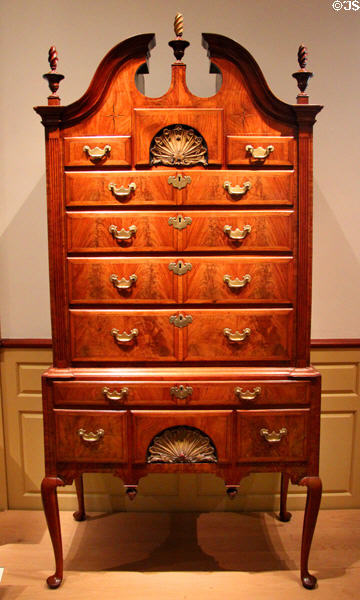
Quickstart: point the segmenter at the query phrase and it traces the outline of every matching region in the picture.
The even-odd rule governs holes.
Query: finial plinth
[[[184,21],[182,13],[177,13],[174,20],[174,31],[177,39],[169,41],[169,46],[172,47],[177,62],[181,62],[184,55],[185,49],[190,45],[187,41],[182,39],[184,28]]]
[[[296,72],[291,75],[297,80],[297,84],[300,91],[297,97],[297,104],[307,104],[309,100],[309,96],[305,92],[308,84],[308,80],[314,76],[312,72],[307,71],[306,67],[308,59],[308,51],[306,47],[302,43],[299,47],[297,56],[300,69]]]
[[[47,80],[50,89],[52,93],[48,98],[48,105],[60,105],[60,97],[56,94],[61,80],[64,79],[64,75],[56,72],[58,59],[57,51],[55,46],[51,46],[49,50],[48,56],[48,60],[50,67],[50,71],[42,76]]]

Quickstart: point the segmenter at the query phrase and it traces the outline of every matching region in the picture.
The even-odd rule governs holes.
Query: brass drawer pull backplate
[[[245,239],[247,235],[251,233],[251,226],[249,225],[245,225],[242,229],[236,228],[238,229],[232,230],[232,225],[225,225],[223,230],[226,235],[232,240],[239,241]]]
[[[231,182],[227,181],[225,181],[223,185],[224,189],[232,196],[236,196],[240,197],[246,194],[251,188],[251,182],[249,181],[244,182],[243,187],[238,184],[234,186],[231,185]]]
[[[251,329],[247,328],[243,329],[244,330],[240,333],[239,331],[232,332],[232,330],[226,327],[223,331],[225,337],[231,342],[241,342],[245,340],[251,333]]]
[[[132,192],[136,190],[136,184],[132,181],[126,189],[124,186],[116,187],[116,184],[112,183],[111,182],[108,186],[108,190],[119,200],[120,200],[129,196]]]
[[[270,154],[270,153],[274,151],[274,146],[270,145],[268,145],[266,149],[260,146],[256,148],[255,148],[251,145],[247,145],[245,149],[246,149],[246,152],[250,153],[252,158],[256,159],[257,160],[265,160]]]
[[[230,289],[237,290],[242,288],[246,286],[251,281],[251,277],[250,274],[246,274],[242,279],[237,278],[233,279],[232,280],[230,275],[226,274],[223,278],[223,281],[227,284]]]
[[[112,235],[115,240],[120,241],[125,241],[130,239],[135,235],[137,231],[137,227],[135,225],[131,225],[128,230],[127,230],[123,228],[119,230],[118,229],[116,225],[110,225],[109,229],[109,233]]]
[[[117,343],[127,343],[131,342],[134,338],[138,336],[139,331],[135,328],[131,329],[130,334],[125,331],[121,333],[118,329],[112,328],[111,333],[115,339]]]
[[[91,443],[96,443],[100,441],[104,436],[104,430],[100,428],[101,429],[97,429],[95,433],[90,431],[91,432],[87,432],[85,429],[81,428],[77,432],[80,437],[84,442]]]
[[[240,387],[235,387],[234,390],[235,395],[239,398],[243,400],[250,401],[255,400],[257,396],[261,393],[261,387],[256,386],[252,391],[248,390],[250,389],[244,390]]]
[[[266,441],[270,443],[276,443],[280,442],[283,437],[287,435],[288,432],[286,428],[281,428],[278,432],[274,431],[270,432],[268,429],[264,428],[263,427],[260,431],[260,435],[265,438]]]
[[[137,275],[133,274],[129,276],[129,279],[124,278],[124,277],[119,280],[117,275],[113,273],[110,277],[110,281],[114,286],[114,287],[120,291],[129,289],[135,284],[137,280]]]
[[[122,387],[120,391],[114,390],[111,391],[109,387],[104,387],[102,391],[104,395],[107,399],[111,401],[116,402],[123,400],[128,394],[130,390],[126,387]]]
[[[111,150],[111,146],[107,145],[102,149],[96,146],[95,148],[91,148],[87,145],[83,146],[83,150],[87,155],[91,161],[96,162],[100,161],[100,160],[104,159]]]

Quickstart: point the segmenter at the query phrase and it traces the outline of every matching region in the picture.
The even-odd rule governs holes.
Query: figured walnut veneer
[[[43,377],[43,393],[46,475],[42,485],[44,507],[55,553],[56,573],[48,578],[49,587],[59,587],[63,571],[61,538],[56,488],[75,481],[79,503],[78,520],[85,519],[82,472],[110,472],[122,478],[129,498],[134,499],[139,479],[150,473],[214,473],[223,478],[232,499],[242,478],[252,472],[282,472],[280,519],[289,520],[285,501],[289,480],[307,486],[308,494],[302,549],[301,574],[304,587],[314,587],[316,579],[308,573],[307,563],[322,487],[318,476],[320,393],[320,375],[309,365],[311,277],[312,167],[312,127],[321,106],[284,104],[271,93],[257,64],[244,48],[223,36],[204,34],[213,72],[222,73],[222,86],[211,98],[198,98],[187,89],[185,65],[179,60],[173,64],[170,90],[160,98],[148,98],[137,89],[135,80],[147,72],[146,61],[154,36],[140,35],[118,44],[101,62],[85,95],[69,106],[60,106],[58,96],[49,98],[49,106],[36,107],[45,127],[46,145],[50,275],[54,365]],[[188,44],[179,39],[171,43],[175,47]]]

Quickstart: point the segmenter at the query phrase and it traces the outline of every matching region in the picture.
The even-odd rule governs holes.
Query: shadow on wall
[[[360,256],[356,255],[338,221],[325,196],[315,181],[314,183],[314,228],[313,241],[314,245],[313,276],[312,338],[351,338],[358,337],[360,329],[359,315],[360,283]],[[358,322],[354,322],[354,318],[358,318]]]
[[[50,315],[50,306],[48,276],[48,258],[46,208],[46,183],[44,174],[5,230],[0,239],[0,275],[2,328],[1,335],[5,338],[51,338]]]

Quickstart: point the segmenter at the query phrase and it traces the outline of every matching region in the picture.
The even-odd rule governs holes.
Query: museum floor
[[[0,513],[0,567],[5,567],[0,589],[0,600],[20,599],[39,600],[46,598],[121,600],[194,600],[274,600],[308,598],[312,596],[318,600],[360,598],[360,510],[325,510],[320,512],[310,559],[310,569],[318,578],[319,587],[311,592],[301,587],[298,570],[303,511],[294,511],[290,523],[280,523],[272,513],[139,513],[91,514],[86,522],[78,523],[73,520],[71,512],[61,512],[65,565],[65,575],[62,587],[55,591],[47,589],[45,578],[53,571],[53,555],[44,517],[41,511],[8,511]]]

